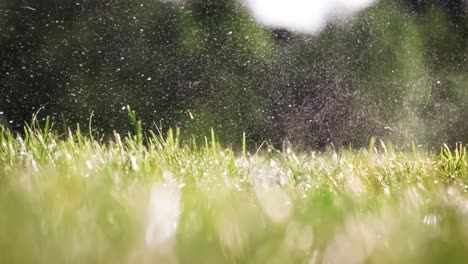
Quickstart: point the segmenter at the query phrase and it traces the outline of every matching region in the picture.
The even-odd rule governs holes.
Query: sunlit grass
[[[239,138],[243,150],[238,153],[219,144],[214,133],[200,145],[180,143],[177,131],[169,130],[164,137],[159,133],[142,134],[141,126],[133,115],[138,128],[135,135],[115,135],[107,142],[100,142],[78,131],[59,136],[49,129],[27,128],[22,137],[4,130],[0,131],[0,263],[463,263],[468,257],[468,165],[467,148],[461,145],[454,149],[443,146],[438,153],[431,153],[414,148],[409,151],[400,151],[395,147],[372,141],[368,149],[321,152],[301,152],[288,149],[280,151],[267,146],[255,154],[248,154],[244,135]]]

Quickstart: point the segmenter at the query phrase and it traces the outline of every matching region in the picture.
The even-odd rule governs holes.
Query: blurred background
[[[292,143],[314,148],[367,145],[372,135],[401,145],[413,141],[428,147],[468,140],[468,8],[464,0],[381,0],[344,21],[328,24],[317,33],[307,34],[280,27],[271,28],[257,23],[244,2],[236,0],[195,0],[179,3],[150,0],[108,0],[98,1],[76,0],[0,0],[0,121],[19,131],[37,112],[39,120],[51,115],[57,129],[79,125],[86,131],[93,111],[92,129],[103,136],[115,130],[124,133],[130,130],[126,105],[137,111],[145,129],[180,127],[184,137],[202,138],[213,127],[223,144],[239,145],[244,131],[251,146],[268,139],[278,147],[286,139]]]

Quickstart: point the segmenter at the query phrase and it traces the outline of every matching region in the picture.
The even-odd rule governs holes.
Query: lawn
[[[337,151],[309,152],[291,149],[277,150],[265,144],[258,151],[248,152],[244,141],[242,149],[237,151],[221,146],[214,135],[202,142],[180,143],[177,131],[144,134],[137,130],[136,136],[115,134],[106,140],[85,136],[79,130],[65,135],[58,135],[47,127],[43,129],[30,127],[20,136],[4,130],[0,131],[0,263],[464,263],[468,258],[468,164],[467,147],[462,145],[452,149],[445,146],[431,152],[416,146],[403,149],[373,139],[366,149],[345,149]]]

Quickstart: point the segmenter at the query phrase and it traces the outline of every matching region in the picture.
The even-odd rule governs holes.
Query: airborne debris
[[[36,11],[36,9],[32,7],[28,6],[23,6],[20,8],[29,10],[33,11]]]

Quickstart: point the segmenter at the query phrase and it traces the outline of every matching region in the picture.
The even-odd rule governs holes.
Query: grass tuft
[[[197,145],[195,141],[182,144],[179,129],[144,133],[135,112],[129,109],[129,116],[134,128],[133,134],[123,135],[115,132],[108,142],[99,142],[90,134],[84,136],[79,127],[65,135],[58,135],[47,120],[43,130],[37,125],[26,127],[23,135],[14,134],[2,128],[0,133],[0,263],[387,263],[463,263],[468,257],[468,164],[467,147],[460,144],[454,150],[444,145],[438,153],[426,152],[413,145],[410,151],[403,151],[390,144],[372,140],[367,149],[317,152],[278,151],[269,146],[253,155],[247,154],[246,135],[242,134],[242,151],[237,153],[220,145],[212,128],[210,141],[205,137],[205,144]]]

